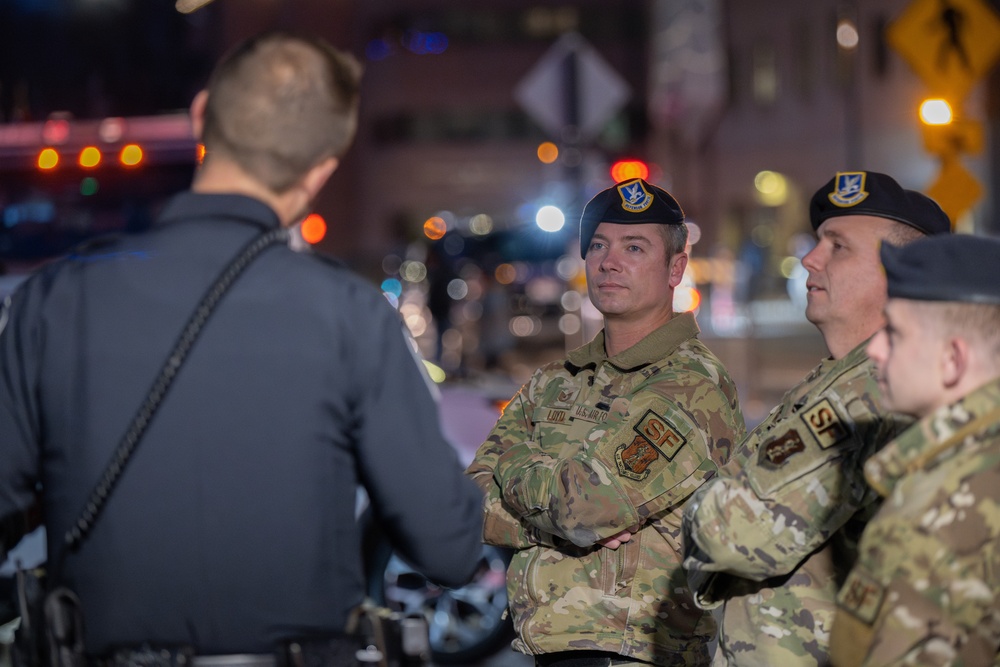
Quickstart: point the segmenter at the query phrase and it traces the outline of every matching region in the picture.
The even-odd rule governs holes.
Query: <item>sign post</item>
[[[582,184],[583,149],[592,142],[608,122],[627,102],[631,94],[628,84],[584,38],[576,33],[566,33],[560,37],[520,82],[514,92],[515,98],[532,119],[560,145],[561,161],[566,171],[566,178],[573,192],[573,208],[582,208],[580,203]]]
[[[1000,16],[982,0],[913,0],[887,31],[887,41],[909,64],[928,87],[932,96],[943,98],[952,106],[956,119],[947,125],[924,127],[925,148],[940,159],[941,169],[937,179],[928,189],[928,194],[938,202],[949,216],[953,224],[981,197],[982,187],[962,165],[960,157],[961,153],[978,153],[982,147],[982,127],[980,122],[962,117],[961,106],[964,99],[979,80],[987,74],[1000,56]]]

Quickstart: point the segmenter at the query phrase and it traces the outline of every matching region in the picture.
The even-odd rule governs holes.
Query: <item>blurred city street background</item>
[[[365,69],[358,137],[296,238],[301,247],[339,257],[378,287],[403,317],[441,391],[441,416],[447,434],[466,463],[485,437],[504,403],[537,367],[590,340],[600,328],[600,316],[589,303],[578,239],[579,212],[594,193],[635,175],[669,189],[684,207],[690,230],[690,266],[676,295],[675,310],[696,312],[704,341],[725,363],[738,386],[748,426],[758,424],[784,393],[826,354],[821,337],[803,317],[806,272],[799,261],[815,243],[807,214],[810,195],[838,171],[879,170],[940,200],[960,233],[999,234],[1000,152],[1000,0],[260,0],[215,0],[186,15],[169,0],[3,0],[0,4],[0,299],[42,264],[97,235],[147,230],[168,197],[188,185],[201,157],[185,112],[218,57],[240,40],[267,28],[315,32],[354,54]],[[530,664],[503,649],[482,666]],[[468,623],[485,622],[478,610]]]

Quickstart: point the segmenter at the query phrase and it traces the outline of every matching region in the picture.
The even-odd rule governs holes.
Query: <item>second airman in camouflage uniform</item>
[[[607,665],[611,664],[706,665],[716,628],[712,615],[694,606],[681,569],[680,512],[685,500],[728,459],[733,446],[745,432],[734,383],[718,359],[697,339],[698,327],[692,315],[672,313],[672,295],[686,265],[684,216],[670,194],[637,178],[598,194],[587,206],[581,224],[581,250],[586,258],[590,297],[605,317],[605,329],[587,345],[538,370],[514,398],[467,470],[487,493],[485,541],[516,549],[508,574],[509,600],[517,634],[515,649],[536,656],[536,665]]]
[[[717,665],[773,667],[826,665],[837,590],[853,560],[858,537],[876,496],[863,481],[862,462],[901,429],[901,424],[882,407],[872,364],[864,354],[864,342],[882,326],[886,284],[878,259],[878,246],[885,239],[901,244],[923,235],[950,231],[949,219],[934,202],[915,192],[905,191],[887,175],[870,172],[842,172],[814,194],[809,212],[820,241],[802,262],[809,271],[807,318],[820,329],[831,355],[798,384],[740,446],[729,464],[690,501],[684,515],[685,566],[698,603],[707,609],[724,603]]]
[[[864,464],[867,480],[886,500],[864,531],[857,561],[838,597],[839,609],[832,634],[831,655],[837,667],[888,667],[898,665],[1000,665],[1000,370],[1000,240],[958,235],[949,238],[927,239],[901,249],[884,248],[882,255],[888,278],[887,328],[875,336],[867,348],[878,368],[887,407],[916,416],[921,420]]]

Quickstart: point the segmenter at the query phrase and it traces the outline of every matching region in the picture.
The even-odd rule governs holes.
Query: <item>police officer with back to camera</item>
[[[831,656],[836,667],[914,665],[995,665],[1000,659],[1000,366],[1000,239],[962,235],[921,240],[903,248],[884,247],[881,254],[888,281],[887,326],[870,340],[867,351],[876,365],[885,403],[890,409],[914,416],[918,421],[865,463],[865,478],[884,500],[862,535],[857,562],[838,595],[838,609],[831,637]]]
[[[911,421],[888,411],[882,403],[872,364],[865,354],[865,342],[883,326],[887,284],[878,259],[880,244],[905,245],[925,236],[950,233],[950,220],[934,201],[918,192],[903,189],[892,177],[876,172],[840,172],[812,195],[809,218],[819,240],[801,262],[809,272],[806,318],[819,329],[831,354],[793,388],[737,449],[730,463],[700,490],[684,512],[685,569],[697,603],[707,609],[724,603],[722,629],[715,664],[746,667],[829,665],[829,635],[836,607],[835,596],[856,553],[856,539],[877,498],[864,481],[862,463]]]
[[[334,261],[290,247],[288,229],[302,220],[351,142],[356,126],[360,70],[353,58],[314,38],[272,32],[249,40],[226,56],[190,107],[194,131],[207,150],[190,189],[169,201],[152,232],[93,244],[40,270],[6,300],[0,315],[0,552],[15,546],[30,522],[24,518],[38,498],[47,532],[50,587],[64,586],[83,609],[83,648],[89,660],[156,654],[210,663],[220,655],[249,654],[249,664],[271,664],[288,647],[317,654],[329,663],[349,664],[357,644],[344,633],[365,592],[356,508],[360,484],[397,550],[417,569],[442,585],[461,586],[470,578],[481,554],[481,493],[463,474],[456,454],[441,434],[435,400],[398,315],[375,288]]]

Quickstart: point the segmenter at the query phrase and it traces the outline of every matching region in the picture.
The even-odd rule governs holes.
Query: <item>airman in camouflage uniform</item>
[[[864,483],[862,463],[908,423],[886,413],[864,344],[883,324],[885,285],[878,259],[879,242],[888,239],[901,244],[927,234],[950,231],[949,219],[934,202],[914,192],[905,191],[890,177],[872,172],[842,172],[814,194],[809,212],[820,241],[802,262],[809,271],[809,300],[806,316],[822,333],[831,355],[798,384],[738,448],[731,462],[688,503],[684,518],[685,567],[697,604],[708,609],[724,604],[717,664],[761,667],[829,665],[829,635],[836,609],[835,596],[854,558],[857,538],[877,496]]]
[[[508,574],[509,603],[517,632],[514,648],[536,656],[538,666],[607,664],[709,665],[709,645],[717,630],[712,615],[694,606],[680,566],[680,512],[685,500],[726,461],[745,430],[735,386],[719,360],[696,338],[699,331],[693,315],[672,313],[672,296],[686,263],[686,231],[679,206],[667,192],[636,178],[598,194],[586,207],[581,224],[581,251],[586,259],[590,297],[605,317],[605,329],[588,345],[570,352],[567,359],[542,366],[513,399],[467,470],[486,492],[484,540],[516,549]]]
[[[1000,240],[963,236],[920,241],[905,248],[884,248],[882,255],[888,279],[887,328],[875,336],[867,349],[877,366],[887,406],[921,419],[865,464],[866,480],[886,500],[864,531],[857,561],[840,593],[830,652],[837,667],[909,665],[1000,665],[1000,371]]]

